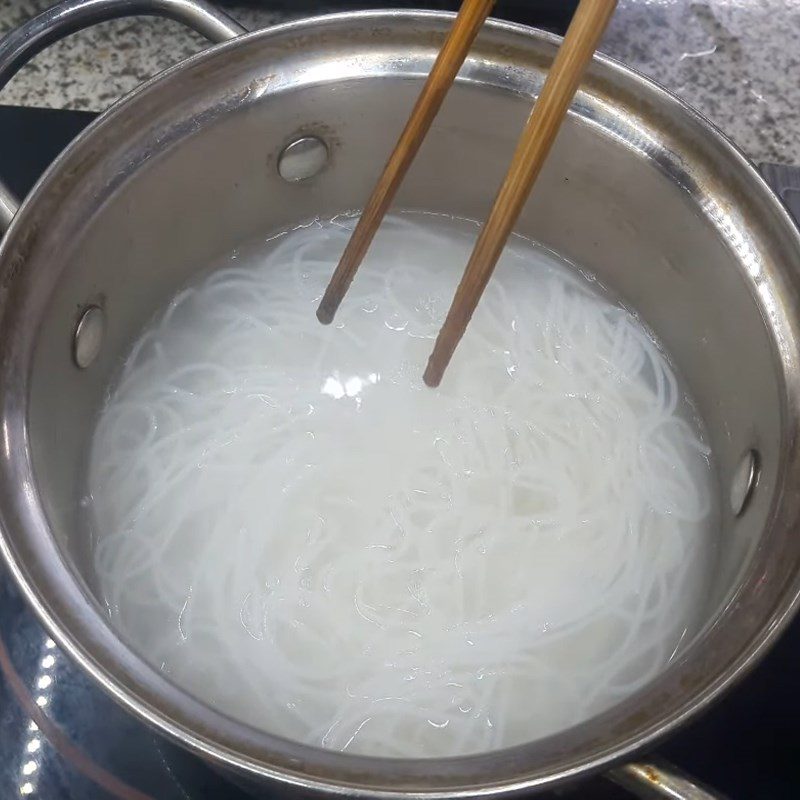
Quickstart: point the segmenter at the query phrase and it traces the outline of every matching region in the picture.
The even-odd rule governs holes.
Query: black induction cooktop
[[[107,800],[114,797],[160,800],[244,800],[248,795],[198,760],[137,722],[100,691],[59,650],[26,607],[4,568],[0,565],[0,637],[25,687],[13,686],[0,672],[0,798],[39,798],[43,800]],[[800,662],[800,620],[789,629],[761,666],[701,719],[657,748],[656,753],[734,800],[797,800],[800,796],[800,732],[800,689],[797,685]],[[0,173],[17,195],[23,196],[59,151],[94,117],[91,113],[0,107]],[[622,800],[627,795],[600,777],[559,796],[584,800]],[[34,724],[18,700],[22,687],[34,704],[59,726],[55,730]]]
[[[379,5],[385,8],[419,8],[455,11],[461,6],[461,0],[394,0],[378,4],[373,0],[216,0],[216,5],[226,8],[232,7],[232,16],[236,16],[235,9],[244,6],[307,13],[319,13],[321,6],[326,11],[337,10],[346,11],[373,8]],[[492,12],[493,17],[551,29],[563,34],[579,0],[497,0]]]

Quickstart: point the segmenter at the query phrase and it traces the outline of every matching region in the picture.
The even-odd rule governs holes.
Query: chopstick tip
[[[423,382],[430,388],[438,388],[441,382],[443,375],[443,370],[441,369],[433,363],[433,358],[430,358],[423,376]]]
[[[317,319],[321,324],[326,325],[331,324],[334,318],[336,309],[331,307],[323,300],[316,312]]]

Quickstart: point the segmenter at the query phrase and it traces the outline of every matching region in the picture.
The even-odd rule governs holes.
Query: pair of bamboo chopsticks
[[[443,326],[440,331],[423,377],[426,384],[432,387],[438,386],[457,346],[463,335],[554,141],[588,64],[613,13],[617,0],[581,0],[519,141],[508,171],[486,222],[481,231]],[[324,325],[331,322],[380,224],[481,27],[494,5],[495,0],[465,0],[396,146],[365,208],[319,305],[317,317]]]

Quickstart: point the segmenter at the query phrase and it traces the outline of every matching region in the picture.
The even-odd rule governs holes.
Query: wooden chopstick
[[[581,0],[517,146],[510,166],[486,223],[481,231],[443,326],[440,331],[423,377],[427,386],[438,386],[456,348],[464,333],[559,130],[586,68],[613,13],[617,0]]]
[[[324,325],[331,322],[369,247],[379,226],[460,68],[463,63],[476,36],[497,0],[464,0],[456,19],[445,41],[407,123],[380,177],[340,260],[317,310],[317,317]]]

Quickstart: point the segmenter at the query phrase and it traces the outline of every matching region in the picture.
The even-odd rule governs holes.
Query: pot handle
[[[672,766],[662,761],[645,762],[624,764],[607,772],[606,777],[642,800],[726,800],[723,796],[704,787]]]
[[[0,91],[24,64],[53,42],[97,23],[129,16],[159,16],[181,22],[215,43],[227,41],[247,32],[245,28],[204,0],[64,0],[8,33],[0,42]],[[0,181],[0,235],[8,228],[19,205],[18,201],[11,191]]]

